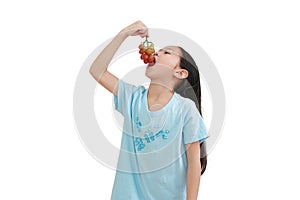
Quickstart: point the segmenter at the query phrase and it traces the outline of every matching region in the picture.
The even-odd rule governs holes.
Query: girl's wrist
[[[126,29],[122,29],[118,34],[119,35],[122,37],[126,38],[130,36],[128,31]]]

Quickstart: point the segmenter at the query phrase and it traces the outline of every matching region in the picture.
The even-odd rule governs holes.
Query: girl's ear
[[[188,77],[188,71],[185,69],[179,69],[174,72],[174,76],[180,79],[184,79]]]

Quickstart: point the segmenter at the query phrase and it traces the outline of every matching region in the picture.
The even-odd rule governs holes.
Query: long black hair
[[[190,99],[194,101],[199,112],[202,118],[201,96],[201,92],[200,77],[198,68],[195,61],[194,60],[190,54],[181,47],[179,47],[182,53],[182,55],[180,59],[180,66],[182,69],[186,69],[188,72],[188,76],[185,80],[184,78],[181,83],[175,88],[175,92],[176,92],[182,96]],[[207,165],[207,164],[206,142],[207,141],[204,141],[200,143],[200,148],[201,156],[200,154],[201,170],[201,175],[204,173]]]

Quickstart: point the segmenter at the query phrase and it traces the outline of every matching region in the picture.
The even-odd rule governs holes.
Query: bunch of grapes
[[[146,37],[145,41],[140,44],[139,47],[139,53],[141,54],[140,58],[142,59],[140,60],[143,60],[145,64],[153,65],[155,64],[155,60],[154,53],[155,53],[154,44],[152,42],[148,41],[148,38]]]

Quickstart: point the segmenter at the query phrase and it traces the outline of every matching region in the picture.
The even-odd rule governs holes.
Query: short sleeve
[[[129,110],[130,106],[131,99],[134,92],[137,88],[136,86],[130,84],[123,81],[124,80],[119,79],[118,84],[118,96],[114,95],[114,103],[115,109],[123,115]]]
[[[192,102],[187,103],[186,107],[186,111],[184,117],[183,132],[183,136],[184,144],[187,144],[198,141],[202,142],[209,137],[207,129],[201,116],[194,102],[190,101]]]

